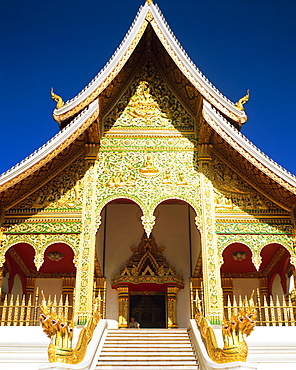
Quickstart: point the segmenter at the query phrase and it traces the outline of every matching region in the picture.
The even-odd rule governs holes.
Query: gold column
[[[215,226],[215,212],[214,191],[212,181],[211,146],[210,144],[200,144],[198,147],[198,151],[200,178],[201,208],[201,215],[197,219],[201,227],[202,249],[202,259],[203,281],[204,293],[203,297],[204,301],[203,303],[206,317],[210,320],[211,324],[220,324],[223,316],[223,292],[221,287],[220,268],[217,242]]]
[[[232,304],[233,300],[233,279],[231,278],[221,278],[221,283],[222,285],[224,306],[226,306],[228,301],[228,297],[229,297]]]
[[[118,327],[121,328],[127,328],[129,323],[129,290],[128,286],[118,286],[117,288],[118,294],[119,314],[118,323]]]
[[[200,277],[192,277],[191,279],[190,277],[191,289],[191,319],[195,319],[196,309],[197,300],[200,300],[202,305],[203,298],[202,283],[202,278]]]
[[[29,299],[31,295],[31,299],[33,299],[35,292],[35,283],[36,279],[32,277],[27,277],[26,280],[26,300],[30,300]]]
[[[266,296],[268,301],[269,299],[269,293],[268,282],[268,278],[266,277],[262,277],[260,278],[259,279],[259,290],[260,294],[261,304],[263,303],[264,296]]]
[[[0,287],[1,291],[0,294],[1,296],[2,288],[2,282],[4,271],[4,266],[1,266],[0,269]],[[0,295],[0,299],[1,301],[1,297]]]
[[[82,221],[82,229],[80,243],[79,257],[76,278],[75,311],[74,309],[75,319],[74,321],[76,325],[84,325],[92,313],[93,285],[95,253],[95,237],[98,226],[95,212],[96,206],[97,172],[97,158],[99,146],[96,144],[86,144],[86,153],[85,158],[86,169],[83,180],[83,198]]]
[[[95,277],[94,280],[95,284],[94,291],[94,295],[95,297],[99,297],[101,304],[100,308],[101,312],[101,316],[104,320],[106,318],[106,314],[105,310],[106,306],[106,278],[102,277]]]
[[[67,296],[68,296],[69,301],[69,305],[72,305],[73,303],[73,296],[75,287],[76,279],[73,277],[62,277],[62,291],[63,301],[64,303]]]
[[[180,288],[172,286],[168,286],[167,289],[167,327],[170,328],[178,328],[177,319],[177,294]]]

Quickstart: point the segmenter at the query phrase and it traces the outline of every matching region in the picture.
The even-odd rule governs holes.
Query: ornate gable
[[[116,288],[120,285],[133,284],[148,283],[165,284],[177,286],[180,288],[184,288],[184,281],[182,277],[176,274],[175,270],[170,266],[163,255],[164,247],[158,247],[153,237],[147,238],[144,235],[138,247],[131,247],[133,254],[126,264],[121,270],[119,274],[112,279],[112,287]]]

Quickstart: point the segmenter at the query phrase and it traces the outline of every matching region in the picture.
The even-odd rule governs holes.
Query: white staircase
[[[109,330],[102,349],[96,368],[96,370],[107,370],[111,369],[156,370],[168,369],[173,370],[178,369],[195,370],[199,369],[195,354],[193,350],[187,329],[120,329],[116,330]]]

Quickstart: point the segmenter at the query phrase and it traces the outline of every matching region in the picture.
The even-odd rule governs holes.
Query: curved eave
[[[33,173],[55,157],[76,139],[97,117],[99,113],[98,101],[96,99],[68,125],[42,146],[22,161],[4,173],[0,177],[0,191],[3,191],[17,183]]]
[[[207,123],[229,144],[251,163],[276,182],[292,193],[296,195],[296,177],[272,160],[252,143],[222,116],[205,100],[203,103],[203,116]]]
[[[103,68],[87,86],[76,96],[72,99],[66,102],[62,108],[54,110],[53,114],[54,118],[57,122],[61,122],[75,114],[81,110],[101,93],[112,81],[120,71],[136,47],[148,24],[146,17],[148,5],[146,4],[140,8],[131,26],[120,45],[107,63]]]
[[[134,50],[142,36],[149,22],[150,22],[154,30],[167,52],[188,79],[204,97],[208,101],[219,110],[231,119],[242,124],[247,120],[246,112],[238,110],[234,103],[221,94],[217,88],[213,86],[194,64],[182,47],[168,25],[158,6],[154,4],[148,5],[146,2],[139,10],[129,30],[125,36],[122,42],[113,55],[104,67],[88,85],[75,97],[67,102],[62,108],[54,110],[54,117],[57,122],[61,122],[85,108],[85,106],[91,102],[107,87],[120,71]]]

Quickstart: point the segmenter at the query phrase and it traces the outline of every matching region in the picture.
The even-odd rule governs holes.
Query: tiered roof
[[[61,131],[35,152],[18,164],[0,176],[0,202],[9,209],[17,202],[29,187],[35,186],[48,178],[48,171],[56,172],[63,167],[66,161],[76,157],[83,151],[85,142],[98,142],[100,129],[90,131],[90,127],[96,125],[105,107],[103,103],[106,92],[115,82],[118,76],[131,74],[138,63],[137,59],[142,52],[147,51],[147,34],[153,33],[154,44],[158,43],[155,50],[161,46],[161,53],[166,54],[177,67],[190,86],[194,88],[199,97],[191,103],[197,106],[201,101],[200,117],[212,130],[211,140],[213,145],[217,144],[220,155],[228,159],[241,175],[256,188],[285,209],[290,210],[296,205],[296,177],[291,174],[269,158],[251,143],[245,136],[240,133],[240,127],[247,119],[245,112],[240,110],[216,88],[211,84],[190,59],[170,29],[157,5],[148,0],[139,10],[130,28],[122,42],[108,62],[92,81],[76,96],[67,102],[60,108],[54,110],[54,118],[63,127]],[[117,90],[111,97],[115,103],[119,93]],[[129,80],[128,76],[124,78],[125,88]],[[262,186],[262,176],[267,179]]]

